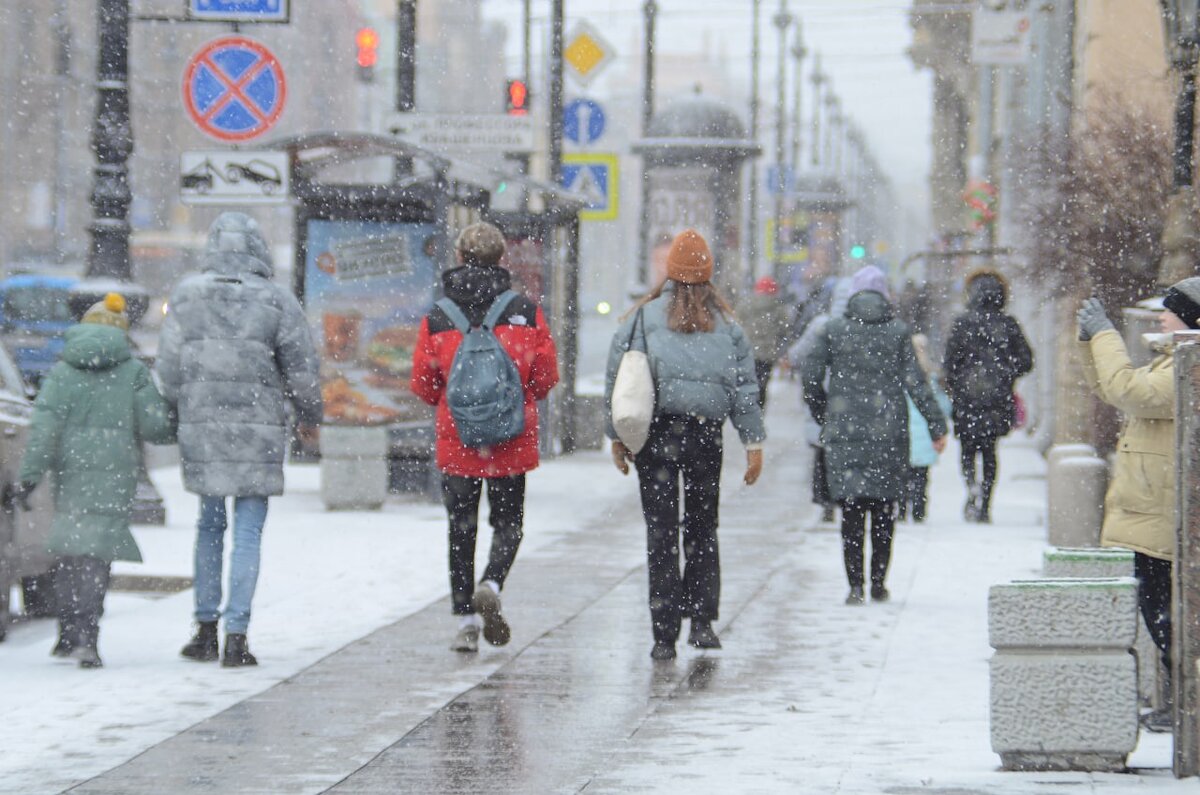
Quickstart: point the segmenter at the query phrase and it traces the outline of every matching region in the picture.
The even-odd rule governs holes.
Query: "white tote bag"
[[[638,325],[642,324],[642,347],[646,347],[643,311],[639,309],[631,330],[628,348],[621,358],[615,378],[611,401],[611,413],[613,425],[618,437],[632,453],[637,454],[646,443],[654,413],[655,401],[655,384],[647,351],[634,349],[633,344]]]

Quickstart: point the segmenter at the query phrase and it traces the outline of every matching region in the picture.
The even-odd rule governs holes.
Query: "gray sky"
[[[801,19],[809,55],[805,68],[811,65],[813,51],[821,52],[823,71],[831,75],[844,110],[862,127],[878,160],[895,185],[898,199],[923,217],[930,155],[929,139],[931,95],[929,73],[917,72],[905,54],[913,36],[907,20],[911,0],[788,0],[788,10]],[[701,52],[705,39],[725,45],[731,69],[739,71],[749,96],[751,35],[751,0],[659,0],[659,50],[672,53]],[[643,0],[565,0],[568,32],[573,21],[582,17],[603,31],[621,58],[640,59]],[[777,31],[770,20],[779,8],[779,0],[762,0],[762,102],[775,97]],[[485,16],[503,21],[509,26],[509,60],[515,75],[520,63],[521,0],[487,0],[482,4]],[[542,50],[549,0],[534,0],[536,52]],[[810,113],[811,85],[806,82],[804,108],[806,123]],[[765,142],[770,143],[770,130],[759,130],[767,135]],[[638,51],[627,52],[635,41]]]

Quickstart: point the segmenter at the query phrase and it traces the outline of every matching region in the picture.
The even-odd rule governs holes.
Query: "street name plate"
[[[188,18],[194,20],[229,22],[268,22],[285,23],[289,21],[289,0],[188,0],[187,9]]]
[[[389,128],[392,133],[407,142],[441,153],[478,152],[517,153],[532,152],[534,148],[534,125],[532,116],[515,116],[503,114],[454,114],[398,113],[390,117]]]
[[[285,152],[261,150],[208,150],[183,152],[180,159],[181,167],[180,196],[183,203],[198,205],[285,204],[289,199],[289,177],[288,158]]]

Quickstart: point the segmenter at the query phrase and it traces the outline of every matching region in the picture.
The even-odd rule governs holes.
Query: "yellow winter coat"
[[[1170,349],[1155,349],[1159,354],[1149,365],[1134,369],[1121,335],[1112,329],[1095,335],[1084,347],[1085,372],[1092,389],[1101,399],[1124,413],[1125,425],[1119,440],[1105,504],[1105,514],[1101,537],[1101,546],[1125,548],[1164,560],[1173,560],[1175,539],[1175,456],[1173,359]]]

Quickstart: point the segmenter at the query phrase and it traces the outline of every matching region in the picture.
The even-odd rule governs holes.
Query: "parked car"
[[[46,544],[53,516],[53,501],[50,488],[38,488],[30,498],[31,511],[18,510],[12,498],[12,488],[27,441],[33,410],[32,400],[26,393],[22,377],[10,356],[0,347],[0,640],[4,636],[10,613],[10,600],[13,586],[21,583],[25,613],[36,615],[52,615],[54,611],[52,577],[49,573],[55,560],[46,552]]]
[[[61,355],[66,331],[74,322],[68,300],[71,288],[78,282],[76,278],[65,276],[27,273],[11,276],[0,280],[0,336],[26,382],[35,388]]]

